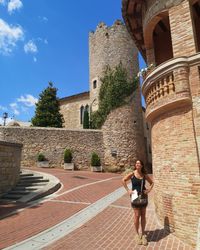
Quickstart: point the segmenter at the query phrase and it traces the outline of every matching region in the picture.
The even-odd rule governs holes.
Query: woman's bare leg
[[[148,244],[147,239],[145,233],[146,219],[146,207],[142,208],[141,209],[141,221],[142,235],[142,244],[145,246],[149,245]]]
[[[141,221],[142,235],[146,234],[145,233],[146,219],[146,207],[142,208],[141,209]]]
[[[139,235],[139,221],[141,214],[141,209],[135,208],[134,209],[134,223],[135,229],[137,234]]]

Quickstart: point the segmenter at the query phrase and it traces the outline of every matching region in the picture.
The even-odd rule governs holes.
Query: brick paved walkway
[[[83,171],[71,172],[67,172],[61,169],[45,169],[44,171],[54,175],[62,181],[63,187],[51,199],[24,209],[16,213],[0,220],[0,249],[13,245],[45,230],[46,229],[55,225],[93,203],[121,186],[121,175],[105,173],[94,173]],[[152,201],[152,194],[150,195],[150,203],[147,212],[147,229],[149,243],[148,247],[138,247],[135,242],[134,238],[133,217],[133,212],[129,204],[129,199],[127,195],[123,196],[115,202],[110,205],[102,212],[79,228],[70,233],[61,239],[46,247],[45,249],[62,249],[77,250],[112,249],[174,249],[178,250],[183,249],[188,250],[193,249],[183,243],[171,234],[169,236],[159,224],[156,218]],[[6,205],[0,204],[0,216],[6,214]]]

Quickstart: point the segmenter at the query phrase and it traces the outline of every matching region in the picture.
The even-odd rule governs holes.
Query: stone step
[[[26,179],[28,180],[24,179],[23,180],[19,180],[19,184],[23,184],[24,182],[24,184],[31,183],[45,183],[50,181],[47,179]]]
[[[23,195],[15,194],[6,194],[2,196],[1,199],[9,200],[9,199],[13,200],[17,200],[21,198],[22,196]]]
[[[49,182],[47,181],[45,182],[38,182],[40,183],[33,182],[35,183],[29,182],[25,182],[21,183],[21,182],[16,185],[16,187],[27,187],[31,186],[29,187],[34,186],[44,186]]]
[[[24,177],[20,177],[20,181],[23,180],[39,180],[43,179],[43,176],[22,176]]]
[[[29,173],[25,174],[26,173],[20,173],[20,177],[24,177],[28,176],[26,177],[30,176],[34,176],[34,174],[33,173]]]
[[[38,186],[33,186],[27,187],[21,186],[17,186],[12,190],[21,191],[34,191],[38,189]]]
[[[30,189],[29,191],[27,190],[12,190],[8,192],[8,195],[13,194],[19,195],[17,194],[21,195],[25,195],[30,193]]]
[[[19,181],[15,187],[7,193],[5,194],[0,198],[5,202],[11,202],[9,203],[21,202],[23,203],[32,201],[41,198],[50,194],[54,192],[60,188],[61,184],[57,178],[53,176],[46,173],[43,173],[31,171],[30,171],[26,169],[21,172]]]

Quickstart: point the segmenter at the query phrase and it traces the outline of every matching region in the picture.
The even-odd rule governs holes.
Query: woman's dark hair
[[[134,164],[133,170],[136,170],[136,162],[139,161],[140,161],[140,162],[142,166],[141,171],[143,174],[147,174],[147,172],[144,165],[143,161],[139,159],[137,159]]]

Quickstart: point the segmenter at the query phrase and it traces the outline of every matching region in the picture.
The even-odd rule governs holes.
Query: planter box
[[[67,170],[74,170],[74,163],[64,163],[64,169]]]
[[[91,171],[96,172],[102,172],[103,169],[102,166],[91,166]]]
[[[48,168],[49,166],[49,162],[47,161],[39,161],[41,162],[37,162],[37,166],[41,168]]]

